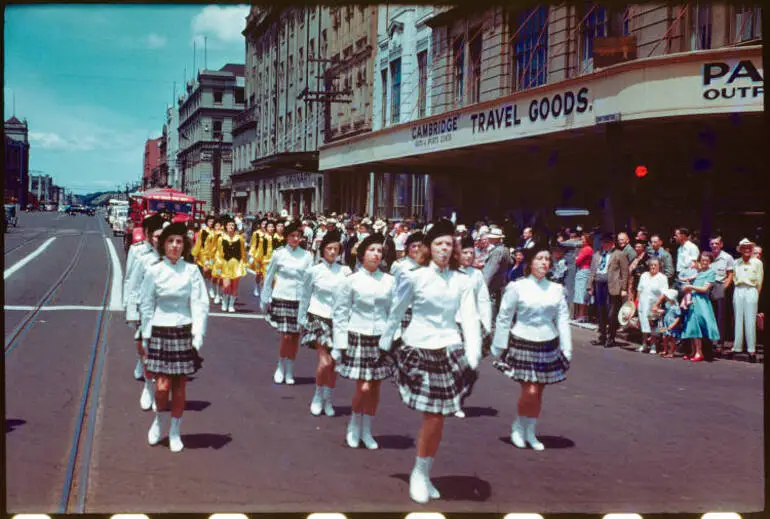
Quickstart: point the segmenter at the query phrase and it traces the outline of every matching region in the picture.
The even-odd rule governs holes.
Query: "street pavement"
[[[589,345],[595,334],[574,328],[574,359],[566,382],[546,389],[538,432],[546,451],[518,450],[508,440],[519,389],[483,360],[479,381],[466,404],[467,419],[448,418],[431,476],[443,499],[420,506],[408,497],[408,476],[414,462],[416,433],[422,416],[404,407],[393,384],[385,381],[373,428],[380,450],[350,449],[343,443],[354,383],[340,378],[335,395],[337,417],[310,416],[309,403],[314,390],[315,352],[301,348],[295,367],[296,386],[273,385],[272,376],[278,354],[278,337],[259,312],[251,277],[242,282],[236,315],[224,315],[212,304],[202,370],[189,383],[182,433],[185,451],[171,454],[167,440],[152,448],[145,441],[152,414],[138,408],[142,383],[134,380],[135,348],[121,311],[110,311],[106,332],[107,343],[85,507],[87,513],[136,512],[406,512],[411,511],[560,513],[757,511],[763,509],[763,364],[728,361],[695,363],[636,353],[623,348],[604,349]],[[64,480],[64,471],[99,312],[85,309],[41,312],[34,325],[5,360],[5,376],[7,504],[10,512],[55,512]],[[97,217],[21,213],[19,226],[6,236],[5,251],[42,232],[42,236],[5,256],[6,269],[36,248],[49,234],[58,236],[45,253],[5,280],[6,336],[26,312],[7,309],[16,305],[34,305],[65,268],[80,239],[86,239],[80,261],[48,306],[100,306],[110,261],[101,232],[114,242],[122,261],[122,247]]]

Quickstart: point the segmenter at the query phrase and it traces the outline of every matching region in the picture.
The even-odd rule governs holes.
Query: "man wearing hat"
[[[618,324],[617,316],[623,299],[627,295],[625,289],[628,285],[629,271],[628,259],[623,252],[616,248],[612,233],[603,233],[601,241],[601,249],[594,254],[591,264],[589,277],[587,285],[589,294],[594,294],[599,321],[599,337],[591,344],[611,347],[616,345],[615,340]]]
[[[486,236],[491,248],[482,270],[489,292],[492,301],[493,315],[493,319],[498,311],[501,299],[501,294],[507,283],[507,274],[512,261],[510,250],[502,244],[505,237],[501,229],[495,228],[489,231]]]
[[[756,363],[756,337],[758,302],[763,282],[763,263],[752,255],[755,243],[745,237],[739,243],[737,247],[742,256],[734,262],[734,282],[735,286],[733,297],[735,324],[734,342],[732,350],[727,352],[728,359],[734,353],[743,351],[744,335],[749,355],[749,362]]]

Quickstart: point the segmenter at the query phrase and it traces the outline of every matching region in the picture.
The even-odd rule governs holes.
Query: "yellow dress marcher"
[[[259,272],[259,266],[257,262],[257,250],[263,235],[264,235],[262,229],[258,229],[252,233],[249,250],[249,255],[250,261],[248,267],[255,272]]]
[[[275,235],[264,233],[259,240],[254,255],[255,272],[260,273],[263,279],[266,274],[267,270],[275,248]]]
[[[243,236],[237,233],[231,237],[224,232],[217,244],[216,259],[216,269],[222,278],[233,280],[243,278],[246,274],[246,261],[245,242]]]
[[[199,231],[196,241],[191,252],[196,264],[201,267],[205,267],[205,259],[204,254],[205,244],[208,237],[211,232],[208,228],[204,228]]]
[[[218,250],[219,242],[223,233],[220,231],[215,231],[214,233],[210,234],[207,239],[203,254],[204,254],[205,262],[208,267],[211,271],[212,278],[219,279],[222,277],[220,267],[216,261],[216,251]]]

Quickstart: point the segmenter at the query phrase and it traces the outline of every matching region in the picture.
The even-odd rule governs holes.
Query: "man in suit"
[[[674,280],[675,270],[672,256],[663,246],[663,242],[659,234],[653,234],[650,239],[650,243],[652,250],[649,254],[659,260],[661,268],[661,272],[667,277],[670,287]]]
[[[595,296],[596,307],[599,319],[599,337],[591,344],[611,347],[616,345],[615,339],[618,326],[617,314],[627,293],[625,289],[628,285],[629,273],[629,264],[628,259],[624,253],[615,247],[615,242],[611,233],[604,233],[601,240],[601,249],[593,254],[588,282],[588,292]]]
[[[482,270],[491,298],[494,318],[499,308],[502,292],[506,285],[508,271],[512,262],[510,250],[508,247],[504,246],[502,242],[505,237],[501,229],[497,228],[493,228],[485,235],[491,248]]]

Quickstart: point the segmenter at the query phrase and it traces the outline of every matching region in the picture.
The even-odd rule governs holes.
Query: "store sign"
[[[574,117],[591,110],[588,87],[583,87],[576,90],[568,90],[517,102],[504,103],[487,109],[448,117],[412,126],[410,130],[412,143],[415,148],[428,148],[473,144],[480,141],[508,139],[507,134],[538,133],[551,130],[556,126],[566,126],[568,121],[574,121]],[[487,135],[492,139],[484,139]]]
[[[624,36],[620,37],[601,37],[593,39],[593,63],[595,68],[602,68],[638,58],[637,57],[637,44],[635,36]]]
[[[304,189],[315,188],[315,184],[316,174],[303,172],[301,173],[297,173],[280,177],[279,181],[282,189]]]
[[[703,91],[702,95],[705,100],[712,101],[719,99],[745,98],[756,98],[763,95],[763,74],[750,58],[732,63],[717,61],[703,64],[702,72],[703,86]]]

